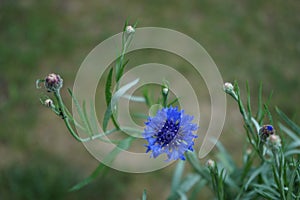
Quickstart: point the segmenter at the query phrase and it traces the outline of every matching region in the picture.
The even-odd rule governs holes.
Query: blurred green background
[[[97,1],[64,0],[66,1],[0,0],[0,120],[0,199],[139,199],[143,189],[147,188],[150,199],[165,199],[169,192],[172,167],[148,174],[127,174],[111,170],[107,174],[81,190],[76,192],[67,192],[69,188],[89,174],[99,164],[89,154],[82,145],[76,142],[68,133],[61,120],[39,103],[40,91],[35,89],[35,79],[44,78],[48,73],[55,72],[61,74],[64,79],[64,88],[71,87],[78,68],[85,57],[97,44],[116,33],[120,32],[126,19],[132,22],[138,21],[138,27],[155,26],[173,29],[189,35],[203,45],[216,63],[225,81],[239,80],[243,88],[248,80],[254,98],[257,93],[259,82],[263,82],[265,99],[273,90],[272,106],[277,106],[298,123],[300,118],[300,108],[298,104],[300,97],[300,65],[300,2],[295,0],[253,1],[225,1],[218,0],[184,1],[177,0],[169,1],[144,1],[132,0],[128,2],[103,0]],[[229,100],[227,119],[221,139],[230,149],[237,159],[239,159],[242,140],[244,142],[243,128],[237,108],[233,101]],[[201,197],[210,199],[212,195],[208,192]],[[65,89],[62,94],[67,95]],[[70,97],[66,100],[70,104]]]

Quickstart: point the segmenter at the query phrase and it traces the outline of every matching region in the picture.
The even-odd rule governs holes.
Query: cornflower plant
[[[147,143],[145,147],[145,152],[150,152],[150,157],[156,158],[162,154],[166,154],[167,158],[166,162],[178,159],[172,180],[170,192],[168,200],[183,199],[198,199],[198,195],[204,187],[208,187],[217,199],[221,200],[228,199],[281,199],[285,200],[300,199],[300,163],[299,159],[300,149],[300,127],[291,120],[280,110],[276,108],[277,113],[282,122],[274,123],[269,107],[269,103],[262,103],[262,83],[259,88],[257,112],[254,114],[252,110],[249,85],[247,85],[246,103],[243,103],[238,83],[225,83],[223,88],[226,93],[231,96],[236,103],[243,118],[247,145],[242,156],[242,164],[239,166],[220,142],[217,142],[218,153],[217,160],[208,159],[205,165],[201,163],[193,149],[194,141],[197,136],[195,132],[199,127],[192,122],[193,117],[174,106],[179,99],[170,99],[168,83],[164,82],[161,89],[161,96],[155,103],[161,104],[162,108],[157,110],[154,116],[148,117],[145,123],[145,129],[141,134]],[[102,137],[124,130],[119,125],[113,113],[115,112],[112,99],[124,96],[128,90],[136,84],[137,80],[120,87],[119,82],[123,75],[126,66],[128,62],[125,58],[126,51],[135,33],[135,26],[130,26],[126,23],[123,30],[121,53],[113,67],[109,71],[105,86],[105,98],[107,107],[103,119],[103,133],[97,133],[95,122],[89,120],[85,101],[81,105],[69,88],[69,91],[80,117],[80,121],[76,121],[66,106],[60,93],[64,80],[57,74],[53,73],[35,83],[39,89],[44,82],[44,87],[48,92],[53,93],[54,99],[45,96],[40,99],[43,104],[64,120],[66,126],[72,136],[79,142],[85,142],[98,139],[105,141]],[[121,150],[128,150],[135,137],[128,136],[124,139],[112,141],[117,145],[105,158],[108,163],[113,161]],[[77,190],[85,186],[98,176],[106,166],[100,163],[93,173],[87,178],[70,189]],[[151,107],[154,102],[146,91],[142,97],[136,98]],[[74,127],[78,127],[87,133],[87,137],[83,138],[76,133]],[[183,177],[187,163],[191,166],[192,170]],[[109,120],[114,125],[113,129],[107,130]],[[142,195],[143,200],[147,199],[147,193],[145,189]],[[113,95],[112,88],[115,83],[116,91]],[[129,100],[135,101],[134,97]]]
[[[299,159],[300,149],[300,127],[285,115],[280,109],[276,108],[276,111],[280,118],[285,124],[278,122],[279,131],[275,132],[274,123],[267,104],[262,104],[262,85],[260,86],[258,98],[258,110],[255,116],[253,116],[250,101],[250,94],[248,85],[247,87],[247,100],[246,105],[243,104],[238,83],[233,84],[227,83],[224,84],[224,91],[231,96],[237,102],[239,109],[244,121],[244,126],[247,138],[247,147],[243,154],[243,161],[241,167],[237,164],[221,143],[217,142],[217,146],[219,151],[217,155],[218,161],[209,159],[206,163],[206,165],[202,165],[194,153],[187,152],[187,158],[194,170],[193,174],[188,174],[185,179],[181,179],[185,163],[179,162],[175,171],[173,178],[172,190],[169,199],[197,199],[197,195],[204,186],[209,187],[217,199],[282,199],[287,200],[296,199],[300,199],[300,163]],[[186,192],[193,188],[192,196],[187,197]],[[269,124],[263,124],[266,117]]]

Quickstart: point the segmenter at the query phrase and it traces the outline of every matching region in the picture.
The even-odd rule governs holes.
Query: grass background
[[[71,87],[78,68],[85,57],[97,44],[114,34],[120,32],[126,19],[132,22],[138,21],[139,27],[155,26],[173,29],[187,34],[202,44],[215,61],[225,81],[239,80],[243,87],[248,80],[253,96],[257,93],[259,82],[263,82],[265,99],[273,90],[272,106],[278,105],[284,112],[298,123],[300,118],[299,95],[300,83],[299,75],[300,53],[300,2],[294,0],[254,1],[236,1],[232,0],[225,2],[220,0],[184,1],[177,0],[169,1],[144,1],[132,0],[128,2],[103,0],[97,1],[65,0],[67,1],[1,0],[0,5],[0,127],[0,199],[138,199],[141,195],[143,188],[147,188],[150,199],[164,199],[169,192],[172,166],[158,172],[146,174],[126,174],[112,170],[105,176],[100,178],[82,190],[69,193],[67,189],[89,174],[99,164],[85,150],[83,146],[70,137],[62,122],[48,110],[41,106],[38,100],[40,92],[35,89],[35,80],[51,72],[59,73],[64,77],[65,88]],[[235,104],[229,99],[226,124],[221,139],[238,160],[243,147],[239,145],[244,141],[242,123]],[[212,195],[208,194],[201,197],[210,199]]]

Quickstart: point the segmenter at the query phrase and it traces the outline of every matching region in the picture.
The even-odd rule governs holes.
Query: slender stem
[[[117,129],[113,129],[108,131],[107,131],[104,133],[97,134],[90,137],[81,139],[83,143],[84,142],[87,142],[92,140],[99,139],[100,139],[102,140],[100,141],[108,142],[112,142],[109,140],[104,140],[100,138],[103,138],[101,137],[106,136],[119,130]]]
[[[54,95],[57,100],[60,112],[61,112],[60,114],[65,123],[65,124],[67,128],[71,134],[77,141],[81,142],[85,142],[90,141],[96,139],[100,139],[104,136],[112,133],[118,131],[118,129],[114,129],[107,131],[104,133],[97,134],[87,138],[83,138],[79,137],[72,127],[70,123],[70,119],[67,113],[62,99],[60,93],[60,91],[59,90],[54,92]],[[102,141],[108,142],[107,141],[102,139]],[[110,140],[109,142],[111,142]]]
[[[67,114],[66,113],[64,104],[60,94],[60,90],[58,90],[54,92],[54,95],[57,100],[60,112],[61,112],[61,116],[64,121],[67,128],[71,134],[77,141],[82,142],[82,139],[76,134],[71,125]]]
[[[277,172],[277,174],[275,172],[274,176],[275,176],[278,174],[277,180],[278,178],[278,188],[280,191],[280,193],[281,199],[286,200],[286,197],[284,189],[283,175],[283,171],[282,171],[284,166],[282,166],[282,165],[284,161],[281,159],[285,159],[284,158],[282,154],[281,149],[280,151],[277,149],[273,149],[272,152],[274,157],[274,161],[275,169]]]

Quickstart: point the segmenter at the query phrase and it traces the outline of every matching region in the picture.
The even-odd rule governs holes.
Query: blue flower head
[[[169,107],[158,110],[156,116],[152,117],[149,117],[147,122],[144,122],[146,126],[143,133],[143,136],[148,142],[146,153],[152,151],[151,157],[155,158],[161,154],[166,153],[168,158],[167,161],[180,159],[185,160],[184,153],[188,150],[193,151],[194,139],[198,136],[193,134],[193,131],[197,131],[198,127],[197,125],[192,123],[193,117],[188,115],[184,114],[184,110],[179,111],[178,108]]]

